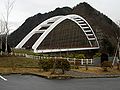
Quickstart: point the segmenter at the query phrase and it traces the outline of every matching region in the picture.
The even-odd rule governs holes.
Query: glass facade
[[[26,48],[32,48],[32,47],[37,40],[42,34],[41,33],[37,33],[35,34],[25,43],[23,47]]]
[[[81,48],[90,47],[90,45],[84,33],[78,25],[74,22],[68,19],[67,19],[63,21],[54,28],[41,43],[37,49],[59,49],[74,48]]]

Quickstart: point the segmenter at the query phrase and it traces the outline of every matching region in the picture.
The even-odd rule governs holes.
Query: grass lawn
[[[62,75],[58,74],[51,75],[51,72],[50,71],[46,72],[40,70],[38,64],[39,60],[28,59],[28,58],[23,57],[7,56],[0,56],[0,73],[3,74],[9,74],[13,73],[18,74],[31,74],[43,76],[47,77],[52,76],[56,76],[60,77]],[[105,74],[112,75],[110,74],[115,75],[120,75],[120,71],[115,68],[117,67],[112,68],[114,69],[109,68],[108,71],[109,72],[104,72],[102,68],[100,67],[93,67],[89,66],[87,71],[83,65],[82,67],[81,67],[78,69],[72,69],[73,71],[77,71],[79,74],[79,72],[82,73],[80,72],[87,73],[91,73],[101,75],[101,74]],[[67,74],[64,74],[65,77]]]
[[[46,76],[50,74],[50,72],[46,72],[40,71],[38,64],[39,60],[28,59],[28,58],[23,57],[19,57],[9,56],[11,57],[7,56],[9,57],[4,56],[0,56],[0,73],[3,74],[9,74],[13,73],[20,74],[32,74]]]
[[[19,57],[9,56],[11,57],[7,56],[9,57],[3,57],[5,56],[1,57],[0,55],[0,67],[10,67],[23,68],[29,68],[27,67],[34,68],[32,67],[37,68],[38,68],[38,64],[39,60],[28,59],[28,58],[23,57]]]
[[[11,56],[13,57],[9,56],[11,57],[5,57],[1,56],[3,57],[0,56],[0,74],[6,74],[4,75],[9,74],[31,74],[38,75],[43,77],[47,77],[52,76],[53,77],[57,75],[51,75],[51,71],[45,72],[39,69],[39,68],[38,64],[39,60],[28,59],[24,57],[17,57]]]
[[[29,50],[21,49],[13,49],[14,53],[21,53],[25,54],[34,55],[33,51]]]
[[[117,70],[117,67],[115,65],[112,69],[110,68],[109,67],[107,72],[103,71],[104,70],[100,67],[88,67],[88,69],[87,71],[85,67],[81,67],[78,69],[72,69],[72,70],[80,72],[88,73],[99,74],[97,75],[102,74],[110,74],[115,75],[116,74],[120,74],[120,70]]]

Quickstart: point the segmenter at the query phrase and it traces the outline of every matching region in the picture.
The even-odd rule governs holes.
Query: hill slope
[[[43,14],[39,13],[36,15],[29,18],[14,32],[9,36],[9,42],[10,46],[11,46],[15,47],[25,36],[26,35],[35,27],[42,22],[47,19],[54,16],[61,15],[73,14],[77,14],[85,18],[89,23],[92,27],[96,34],[99,40],[101,46],[104,50],[105,48],[109,49],[113,46],[115,46],[117,42],[116,39],[118,30],[118,26],[110,19],[106,16],[95,9],[88,4],[84,2],[79,4],[73,8],[72,9],[68,7],[58,8],[53,11]],[[109,47],[107,46],[108,44],[109,46]]]
[[[15,47],[28,33],[38,25],[44,21],[45,20],[51,17],[59,15],[65,15],[71,13],[72,9],[68,7],[64,7],[62,8],[57,8],[53,11],[43,14],[39,13],[38,14],[28,18],[29,19],[25,19],[27,20],[15,31],[9,36],[9,42],[10,46]]]

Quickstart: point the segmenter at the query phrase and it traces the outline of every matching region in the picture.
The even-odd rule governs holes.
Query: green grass
[[[25,54],[34,55],[34,52],[31,50],[19,49],[14,49],[14,51],[13,49],[14,53],[21,53]]]
[[[48,56],[48,54],[43,54],[35,53],[31,50],[21,49],[13,49],[14,53],[18,53],[31,55],[40,56]]]
[[[12,56],[8,57],[0,57],[0,67],[16,67],[25,68],[32,67],[30,68],[34,67],[38,67],[38,64],[39,60],[35,60],[22,57],[17,57]]]

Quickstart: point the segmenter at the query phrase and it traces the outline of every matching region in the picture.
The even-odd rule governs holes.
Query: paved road
[[[77,79],[61,80],[50,80],[35,76],[27,75],[12,75],[8,76],[3,76],[9,81],[5,81],[1,79],[0,80],[0,90],[120,90],[120,78],[100,78],[84,79]]]
[[[7,79],[0,75],[0,78],[5,81],[7,81]]]

